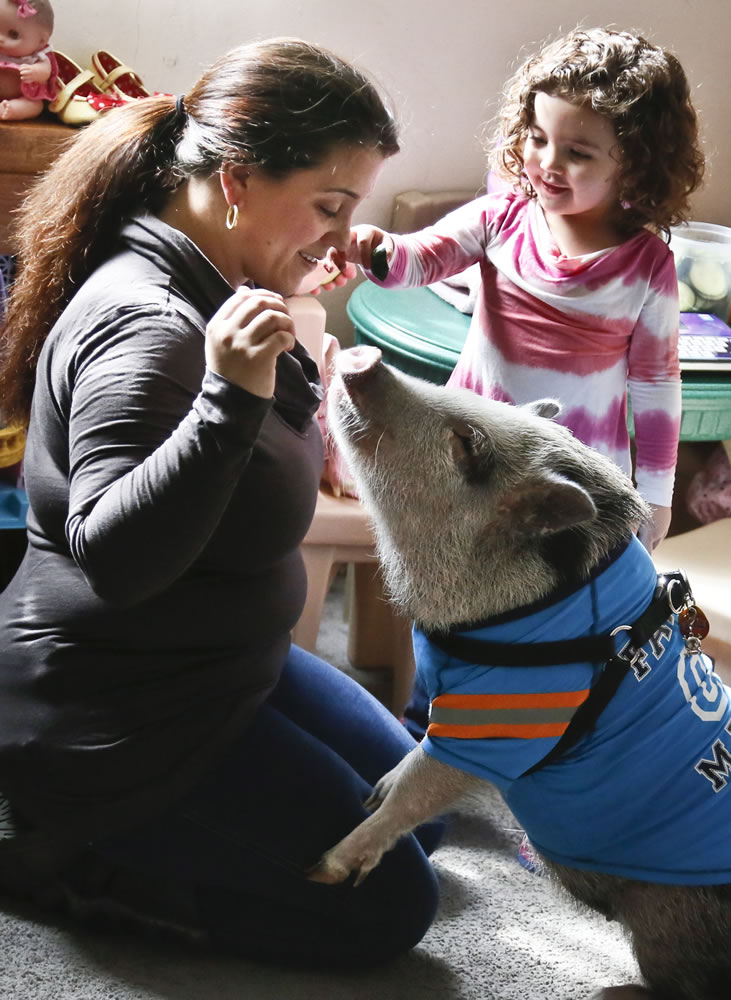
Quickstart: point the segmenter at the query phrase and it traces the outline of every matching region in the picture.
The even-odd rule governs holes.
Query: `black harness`
[[[430,642],[447,654],[465,662],[488,666],[548,666],[582,662],[604,664],[586,699],[577,709],[563,735],[549,753],[525,773],[530,774],[558,758],[594,727],[599,717],[616,692],[627,673],[641,657],[642,649],[671,617],[693,607],[693,597],[685,572],[679,570],[659,575],[652,600],[640,617],[630,625],[620,625],[605,635],[590,635],[573,639],[533,643],[503,643],[468,637],[451,632],[426,632]],[[628,632],[627,643],[617,652],[615,635],[623,631]]]

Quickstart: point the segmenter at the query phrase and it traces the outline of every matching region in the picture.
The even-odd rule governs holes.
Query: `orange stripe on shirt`
[[[508,708],[522,709],[579,706],[587,697],[590,689],[578,690],[580,691],[490,695],[473,695],[441,694],[434,699],[433,704],[445,708],[471,710],[510,709]]]

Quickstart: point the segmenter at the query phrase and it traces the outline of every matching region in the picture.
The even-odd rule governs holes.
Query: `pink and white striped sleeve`
[[[638,489],[647,501],[663,506],[671,506],[677,457],[682,405],[678,345],[679,310],[676,272],[673,255],[669,251],[653,273],[645,302],[631,337],[628,361],[628,385],[634,422],[636,451],[635,474]]]

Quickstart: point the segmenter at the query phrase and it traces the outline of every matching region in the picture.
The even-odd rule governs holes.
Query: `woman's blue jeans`
[[[308,881],[305,873],[323,853],[368,815],[362,804],[374,783],[416,745],[406,731],[380,703],[349,677],[299,648],[293,646],[280,682],[235,746],[175,808],[144,828],[90,846],[102,859],[136,875],[161,880],[191,895],[203,930],[214,945],[250,958],[330,966],[367,966],[404,952],[420,940],[432,922],[438,903],[438,884],[427,855],[438,845],[444,823],[437,819],[401,840],[357,889],[350,880],[336,887]]]

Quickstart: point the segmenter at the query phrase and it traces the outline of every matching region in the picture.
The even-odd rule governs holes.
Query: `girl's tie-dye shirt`
[[[639,490],[647,501],[663,506],[671,505],[681,414],[681,387],[677,348],[679,315],[676,273],[672,253],[662,239],[644,229],[621,245],[578,258],[567,258],[558,250],[538,203],[516,192],[486,195],[454,211],[432,227],[411,235],[393,235],[394,250],[385,287],[427,285],[479,263],[482,276],[469,333],[449,384],[466,387],[491,398],[520,404],[546,397],[557,399],[563,407],[558,419],[581,440],[614,460],[629,475],[632,471],[627,417],[628,391],[634,422],[636,452],[634,476]]]

